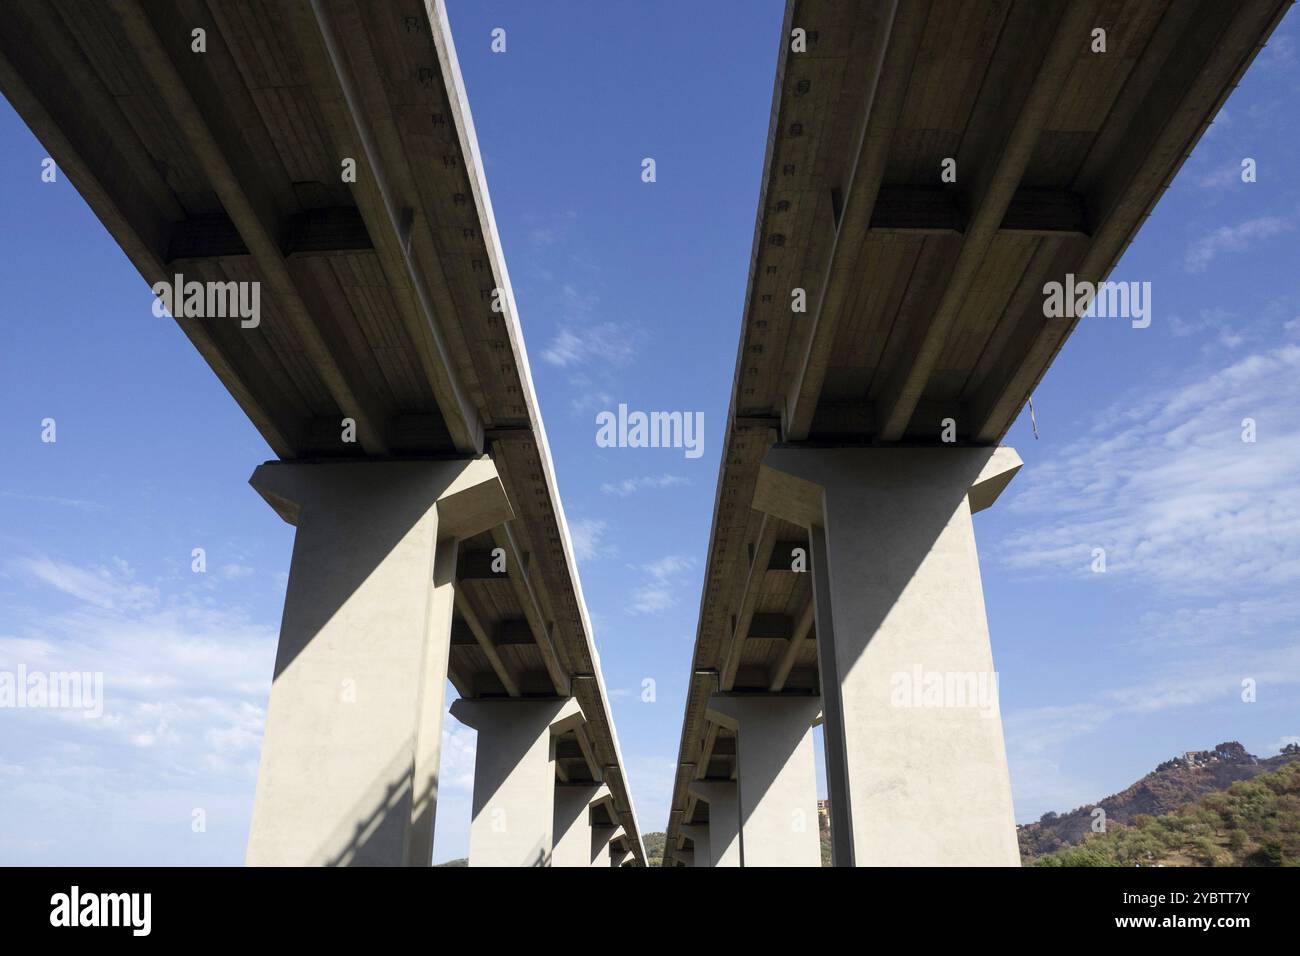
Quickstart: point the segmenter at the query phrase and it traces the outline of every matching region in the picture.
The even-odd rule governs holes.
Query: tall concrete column
[[[554,839],[556,780],[554,739],[578,727],[584,720],[581,709],[574,698],[540,700],[514,699],[459,699],[450,707],[453,717],[478,731],[473,792],[469,866],[551,866]]]
[[[819,867],[821,849],[817,821],[816,775],[812,729],[822,707],[818,697],[770,694],[714,695],[707,706],[708,719],[737,733],[737,787],[744,866]]]
[[[594,829],[590,821],[590,807],[603,791],[608,792],[608,788],[598,783],[585,784],[559,784],[555,786],[552,867],[591,867],[593,859]]]
[[[677,831],[692,841],[694,854],[694,865],[702,867],[710,865],[710,855],[709,826],[704,824],[681,824]]]
[[[741,836],[739,824],[739,807],[736,782],[732,781],[707,780],[690,782],[689,791],[709,804],[709,846],[708,865],[714,867],[737,867],[743,865]]]
[[[610,847],[610,866],[614,868],[621,867],[626,860],[631,856],[631,851],[625,841],[622,843],[616,843]]]
[[[835,865],[1019,865],[1010,786],[971,514],[991,505],[1020,467],[1020,459],[1011,448],[863,448],[817,449],[777,445],[763,459],[753,507],[809,528],[824,717],[824,731]]]
[[[609,868],[613,866],[610,843],[626,835],[626,830],[620,825],[592,824],[591,829],[591,840],[590,849],[591,861],[590,866],[594,868]]]
[[[513,517],[503,487],[489,458],[432,462],[264,463],[250,482],[285,521],[297,527],[265,730],[246,858],[249,865],[430,865],[443,699],[449,650],[457,539],[478,533]]]

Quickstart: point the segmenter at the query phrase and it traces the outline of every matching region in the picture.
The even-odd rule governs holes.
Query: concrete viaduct
[[[998,444],[1078,321],[1044,312],[1045,283],[1101,280],[1108,274],[1287,8],[1286,0],[1094,0],[999,2],[790,0],[786,9],[749,276],[667,836],[666,866],[819,866],[812,725],[822,722],[834,865],[1019,865],[1010,787],[998,706],[976,706],[994,673],[971,515],[992,505],[1021,465],[1015,450]],[[967,696],[923,700],[932,686]]]
[[[645,853],[625,775],[453,44],[442,0],[291,0],[264,2],[17,0],[0,17],[0,87],[147,282],[261,283],[256,322],[209,315],[176,321],[279,457],[255,470],[250,483],[296,532],[247,851],[247,863],[261,865],[430,865],[446,680],[460,693],[451,713],[478,731],[469,865],[644,866]]]
[[[256,324],[211,315],[177,322],[279,457],[256,468],[251,484],[297,530],[246,859],[252,864],[430,864],[446,680],[461,694],[451,713],[478,731],[470,865],[643,865],[645,860],[442,0],[15,1],[0,22],[0,87],[148,282],[259,283],[261,310]],[[819,865],[812,727],[823,725],[834,865],[1018,863],[1000,714],[981,694],[994,671],[971,515],[992,505],[1021,465],[1001,440],[1078,320],[1044,314],[1044,283],[1104,279],[1290,4],[1285,0],[790,0],[784,15],[765,166],[666,843],[666,866]],[[931,677],[967,698],[925,705]]]

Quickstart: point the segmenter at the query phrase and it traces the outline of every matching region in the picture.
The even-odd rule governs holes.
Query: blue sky
[[[1172,754],[1238,738],[1254,753],[1271,753],[1300,733],[1300,204],[1295,157],[1300,154],[1300,15],[1291,12],[1128,251],[1113,278],[1153,283],[1153,323],[1143,330],[1117,319],[1084,319],[1034,397],[1040,438],[1023,415],[1008,437],[1027,463],[998,504],[975,519],[1019,821],[1083,804],[1123,787]],[[42,148],[6,103],[0,105],[0,300],[6,342],[0,360],[0,669],[104,671],[106,702],[101,720],[69,712],[0,710],[0,863],[241,863],[293,534],[246,484],[269,450],[173,322],[152,316],[149,290],[67,181],[41,183]],[[642,830],[663,829],[676,754],[762,167],[782,3],[637,4],[450,2],[451,21]],[[595,413],[624,401],[632,408],[704,412],[704,456],[688,460],[681,450],[597,448]],[[465,853],[474,734],[447,719],[436,860]],[[1258,161],[1258,183],[1240,182],[1241,158]],[[489,51],[492,28],[507,29],[506,53]],[[207,550],[207,574],[189,570],[194,547]],[[656,159],[657,183],[641,182],[642,158]],[[1107,549],[1107,572],[1090,571],[1095,546]],[[57,442],[41,442],[42,419],[56,419]],[[1257,442],[1240,441],[1244,417],[1256,419]],[[1255,703],[1240,699],[1245,678],[1258,682]],[[655,680],[655,701],[641,701],[644,680]]]

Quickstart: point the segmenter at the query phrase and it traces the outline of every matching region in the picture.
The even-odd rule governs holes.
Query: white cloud
[[[72,597],[97,607],[110,610],[119,608],[137,609],[151,605],[157,600],[158,593],[155,589],[131,583],[132,571],[124,562],[118,562],[116,577],[112,569],[101,566],[88,569],[42,557],[19,559],[16,563],[20,570]]]
[[[636,567],[647,576],[634,590],[628,605],[633,614],[646,614],[659,612],[675,605],[677,595],[681,588],[680,575],[695,566],[695,559],[674,555],[670,555]]]
[[[636,353],[636,336],[623,326],[611,321],[597,325],[584,327],[564,326],[542,352],[542,359],[552,365],[563,368],[576,367],[594,363],[603,363],[617,367],[626,366]]]
[[[1184,259],[1187,272],[1198,272],[1203,270],[1222,252],[1239,252],[1247,248],[1255,241],[1268,238],[1293,229],[1294,223],[1276,216],[1267,216],[1248,220],[1237,225],[1221,227],[1193,243],[1186,250]]]
[[[1045,706],[1005,711],[1005,731],[1020,817],[1073,807],[1101,796],[1095,780],[1082,779],[1065,758],[1075,740],[1152,724],[1162,714],[1167,722],[1207,708],[1241,706],[1242,680],[1256,680],[1263,700],[1294,698],[1300,679],[1300,547],[1300,348],[1289,343],[1230,361],[1224,358],[1208,369],[1191,369],[1178,382],[1129,395],[1100,410],[1081,436],[1049,460],[1030,464],[1012,485],[1006,509],[1016,529],[990,549],[988,559],[1032,578],[1065,574],[1098,589],[1122,588],[1125,602],[1140,593],[1141,608],[1118,633],[1099,635],[1098,654],[1115,655],[1114,684]],[[1091,573],[1093,547],[1106,548],[1106,574]],[[1255,419],[1257,441],[1242,441],[1242,420]]]
[[[103,716],[89,720],[81,711],[38,709],[4,711],[7,757],[17,771],[0,773],[0,802],[9,812],[0,824],[0,843],[27,860],[82,865],[97,863],[237,863],[242,856],[276,648],[275,626],[253,623],[238,608],[216,606],[200,582],[186,580],[186,587],[166,590],[138,583],[126,562],[88,568],[44,557],[14,562],[32,595],[4,609],[0,634],[0,670],[100,673],[103,677]],[[19,845],[24,831],[51,833],[51,845],[42,851]],[[207,812],[212,834],[195,834],[188,825],[195,807]],[[67,610],[50,610],[50,587],[75,600]]]
[[[1092,432],[1052,459],[1027,470],[1008,509],[1030,518],[993,553],[1006,566],[1032,574],[1065,572],[1090,577],[1094,547],[1106,549],[1106,573],[1095,578],[1136,580],[1169,593],[1221,592],[1229,586],[1262,589],[1300,582],[1300,382],[1300,346],[1290,345],[1248,356],[1199,380],[1134,398],[1102,411]],[[1255,420],[1258,438],[1253,444],[1242,440],[1244,418]]]
[[[607,524],[604,520],[592,519],[580,519],[570,524],[569,528],[575,551],[576,559],[581,560],[591,560],[604,554],[602,540],[607,530]]]
[[[690,485],[689,480],[683,477],[669,474],[664,474],[657,476],[645,476],[625,479],[620,482],[601,484],[601,491],[606,494],[615,495],[619,497],[628,497],[643,489],[656,489],[669,487]]]
[[[1211,172],[1201,175],[1197,181],[1197,185],[1202,188],[1212,189],[1219,188],[1229,188],[1242,183],[1241,175],[1242,171],[1240,164],[1234,164],[1217,167]]]

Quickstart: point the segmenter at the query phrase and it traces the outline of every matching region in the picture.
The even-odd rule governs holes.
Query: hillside
[[[1212,793],[1223,791],[1235,782],[1249,780],[1263,773],[1268,773],[1300,758],[1300,748],[1290,745],[1279,755],[1269,758],[1258,758],[1248,753],[1239,742],[1224,742],[1209,751],[1191,751],[1164,762],[1140,780],[1121,792],[1063,814],[1047,813],[1038,822],[1018,827],[1018,835],[1022,859],[1027,863],[1038,857],[1081,842],[1092,830],[1094,807],[1104,808],[1108,827],[1129,824],[1138,816],[1162,816]]]
[[[666,832],[657,831],[643,834],[643,840],[647,857],[647,865],[651,867],[658,867],[662,865],[666,836]]]
[[[1036,866],[1300,866],[1300,762],[1292,761],[1278,769],[1230,785],[1226,791],[1209,794],[1160,818],[1137,814],[1128,825],[1109,825],[1105,834],[1091,834],[1077,847],[1067,847],[1033,861]]]

